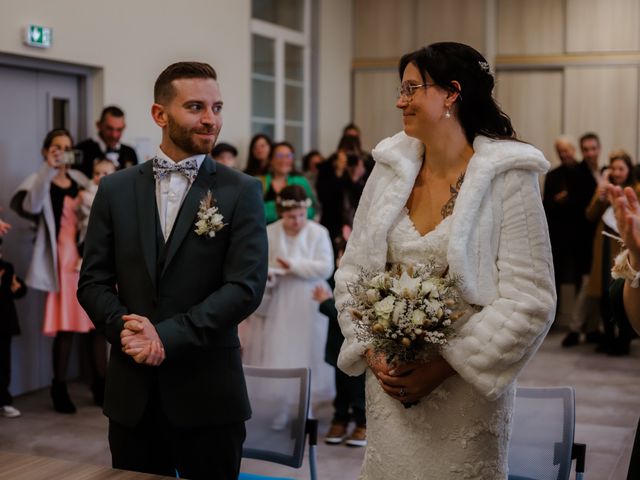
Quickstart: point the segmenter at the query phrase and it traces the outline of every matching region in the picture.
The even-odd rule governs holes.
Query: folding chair
[[[316,467],[317,420],[308,418],[310,402],[310,388],[311,370],[306,368],[280,369],[243,366],[252,410],[252,418],[246,423],[247,435],[243,450],[243,458],[249,458],[286,465],[295,468],[300,468],[303,463],[305,444],[308,435],[309,451],[308,455],[311,480],[317,480]],[[261,478],[275,478],[242,473],[238,480],[251,480]]]
[[[522,387],[517,389],[511,439],[509,447],[509,480],[568,480],[570,475],[572,460],[576,458],[576,480],[582,480],[585,466],[586,444],[574,444],[575,410],[575,393],[573,387],[526,388]]]

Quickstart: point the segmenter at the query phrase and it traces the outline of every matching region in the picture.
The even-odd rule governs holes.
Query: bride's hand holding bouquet
[[[459,279],[445,274],[435,275],[435,261],[425,264],[406,266],[396,266],[382,273],[362,271],[356,282],[348,286],[352,298],[350,312],[353,318],[357,339],[371,346],[366,353],[366,359],[384,391],[408,407],[414,405],[421,398],[427,395],[455,372],[440,355],[440,349],[453,334],[452,324],[462,316],[469,306],[461,300],[457,287]]]

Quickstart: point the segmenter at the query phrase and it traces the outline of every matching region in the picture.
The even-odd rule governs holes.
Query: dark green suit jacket
[[[236,325],[256,309],[261,300],[266,282],[268,250],[260,181],[216,163],[207,156],[184,201],[167,244],[164,265],[158,265],[157,207],[152,162],[122,170],[102,179],[91,210],[77,297],[97,328],[112,345],[106,385],[104,412],[111,420],[132,427],[141,419],[150,396],[156,394],[170,422],[179,427],[217,425],[244,421],[251,415],[242,368]],[[120,334],[123,327],[122,314],[133,313],[148,317],[155,326],[165,348],[166,360],[158,367],[141,366],[121,351]],[[208,191],[212,192],[226,225],[212,238],[194,232],[200,201]]]

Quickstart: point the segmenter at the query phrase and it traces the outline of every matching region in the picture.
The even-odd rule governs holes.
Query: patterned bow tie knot
[[[196,160],[192,158],[181,162],[177,163],[164,159],[155,157],[153,160],[153,172],[156,179],[161,181],[171,173],[176,172],[182,174],[188,179],[190,183],[193,183],[198,173],[198,168]]]

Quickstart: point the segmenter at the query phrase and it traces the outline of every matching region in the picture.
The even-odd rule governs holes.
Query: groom
[[[112,345],[103,410],[109,419],[109,441],[114,468],[174,476],[176,469],[183,479],[237,479],[245,433],[244,421],[251,415],[241,363],[237,325],[257,308],[263,294],[267,270],[267,243],[260,182],[214,162],[209,155],[222,125],[222,103],[215,70],[208,63],[182,62],[168,66],[155,81],[152,117],[162,131],[162,141],[153,160],[102,179],[91,212],[77,297],[97,328]]]

